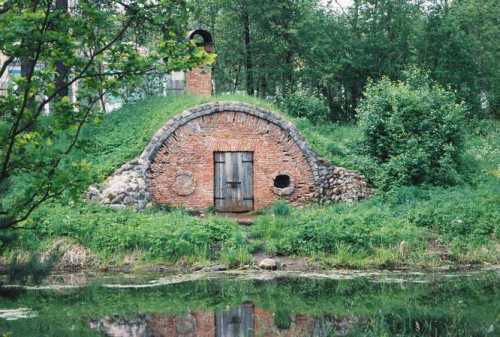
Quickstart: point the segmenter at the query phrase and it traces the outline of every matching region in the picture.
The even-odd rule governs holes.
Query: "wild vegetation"
[[[57,198],[62,194],[74,192],[87,182],[78,179],[85,168],[85,163],[67,159],[68,155],[74,148],[83,126],[105,109],[104,100],[111,94],[118,95],[129,83],[134,83],[146,75],[186,69],[207,61],[209,57],[205,51],[192,45],[179,34],[179,30],[187,25],[189,6],[184,3],[174,7],[165,2],[151,3],[139,0],[128,3],[109,1],[99,2],[82,0],[74,2],[45,0],[33,1],[16,0],[0,2],[0,53],[2,57],[0,68],[0,79],[8,74],[11,66],[18,65],[20,74],[11,76],[6,87],[0,96],[0,229],[11,227],[28,218],[33,210],[46,201]]]
[[[378,267],[394,268],[403,267],[434,267],[447,264],[456,265],[487,262],[497,264],[500,260],[499,246],[500,224],[499,194],[500,134],[498,122],[483,121],[468,129],[464,135],[464,152],[472,163],[466,180],[454,186],[435,186],[427,184],[416,186],[395,185],[391,190],[381,190],[370,200],[352,204],[315,205],[297,209],[281,201],[255,218],[255,225],[248,228],[239,226],[233,221],[213,215],[202,218],[194,217],[184,210],[155,207],[142,213],[131,210],[115,210],[83,202],[80,198],[67,198],[42,206],[23,225],[24,230],[11,232],[18,237],[4,248],[4,255],[11,256],[23,251],[47,251],[61,238],[88,248],[97,257],[93,266],[119,266],[130,263],[138,269],[153,264],[176,264],[180,266],[201,266],[217,263],[232,267],[252,264],[252,253],[262,252],[271,255],[286,255],[307,257],[324,266],[357,268]],[[171,116],[189,107],[211,100],[239,100],[275,109],[270,103],[246,96],[226,96],[207,98],[182,96],[178,97],[152,98],[137,104],[128,105],[83,130],[81,141],[73,155],[87,162],[92,169],[86,178],[89,182],[100,182],[122,164],[139,154],[154,132]],[[320,154],[336,164],[357,170],[364,170],[367,155],[357,147],[363,138],[363,129],[352,125],[328,123],[314,124],[307,119],[284,116],[293,120]]]
[[[499,170],[500,165],[499,102],[499,2],[494,0],[416,1],[354,0],[349,8],[323,1],[212,0],[203,2],[79,1],[70,7],[68,1],[0,1],[0,51],[6,58],[0,66],[0,77],[16,62],[21,68],[0,99],[0,249],[5,261],[17,255],[30,267],[28,254],[37,253],[44,257],[61,240],[91,251],[96,265],[164,262],[190,265],[220,263],[233,267],[252,263],[252,254],[260,253],[309,257],[327,266],[370,267],[428,266],[482,262],[498,263],[500,259]],[[103,180],[124,163],[138,155],[153,135],[169,118],[187,108],[218,99],[245,101],[280,112],[297,125],[314,149],[333,164],[361,172],[377,191],[372,199],[354,204],[316,204],[298,209],[281,202],[259,214],[253,227],[246,228],[212,214],[198,219],[185,210],[154,207],[140,214],[130,210],[113,210],[86,203],[82,197],[89,185]],[[166,73],[215,61],[213,71],[216,97],[151,97],[150,84]],[[214,36],[216,57],[184,39],[186,29],[199,25],[208,28]],[[130,103],[111,113],[105,113],[103,101],[111,96]],[[70,95],[70,87],[78,80],[78,96]]]
[[[432,79],[443,86],[452,88],[469,107],[468,116],[499,116],[500,72],[497,61],[500,56],[500,26],[497,19],[500,15],[500,3],[495,0],[421,0],[417,1],[371,0],[336,1],[298,0],[270,1],[264,0],[209,0],[200,5],[197,22],[215,35],[215,47],[218,57],[214,72],[218,93],[244,90],[249,94],[264,98],[306,96],[321,100],[328,108],[327,118],[334,121],[352,121],[356,119],[356,110],[369,79],[377,81],[384,77],[394,80],[403,80],[405,69],[411,65],[428,70]]]
[[[246,313],[253,328],[270,327],[269,335],[286,334],[305,323],[313,336],[415,337],[434,336],[497,336],[500,329],[500,293],[498,288],[500,251],[500,0],[203,0],[0,0],[0,337],[27,336],[102,336],[106,329],[133,334],[151,335],[149,329],[174,329],[194,335],[198,325],[210,333],[228,321],[232,329],[249,323],[238,319]],[[375,193],[369,198],[354,202],[317,201],[296,207],[283,200],[251,213],[252,225],[242,225],[210,208],[202,212],[151,203],[143,210],[105,207],[87,199],[89,187],[103,182],[125,163],[139,156],[156,132],[171,118],[189,108],[216,101],[242,101],[270,110],[296,125],[316,153],[333,164],[362,174]],[[213,97],[203,97],[169,92],[167,86],[175,71],[188,71],[201,66],[212,71]],[[214,50],[186,37],[189,30],[199,28],[210,30],[214,38]],[[259,261],[270,256],[282,271],[267,273]]]

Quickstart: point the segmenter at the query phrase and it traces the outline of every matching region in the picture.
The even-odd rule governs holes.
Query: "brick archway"
[[[140,156],[125,164],[102,184],[89,189],[88,198],[115,207],[131,206],[141,210],[152,202],[165,203],[192,208],[206,208],[214,204],[214,164],[213,153],[218,152],[248,152],[253,154],[255,161],[253,169],[255,209],[265,207],[278,198],[283,198],[295,203],[302,203],[312,200],[355,201],[371,195],[371,190],[361,175],[331,164],[317,155],[292,123],[286,121],[270,111],[240,102],[216,102],[202,105],[185,111],[165,124],[153,137]],[[293,188],[285,187],[286,191],[277,191],[273,181],[277,172],[285,172],[290,175]]]
[[[148,165],[147,174],[147,186],[152,199],[157,203],[203,209],[213,206],[222,211],[245,211],[267,207],[278,199],[286,199],[293,203],[303,203],[314,198],[317,193],[317,159],[295,127],[290,123],[286,122],[271,112],[245,104],[228,102],[204,105],[187,111],[160,130],[146,151]],[[225,172],[231,177],[217,177],[217,168],[214,161],[214,153],[248,153],[252,158],[252,168],[243,175],[243,167],[249,167],[233,161],[231,165],[241,165],[242,169],[236,169],[236,175],[231,167],[219,172]],[[294,189],[286,187],[282,194],[274,185],[275,171],[288,171],[294,182]],[[188,174],[193,177],[187,189],[193,193],[180,193],[175,187],[180,184],[179,177]],[[226,185],[221,179],[231,182],[232,186]],[[221,199],[230,204],[225,206]]]
[[[146,166],[146,170],[150,170],[150,166],[156,155],[165,142],[173,135],[177,129],[196,119],[205,117],[223,112],[233,112],[245,114],[265,121],[281,129],[297,146],[302,151],[314,174],[315,182],[319,177],[319,159],[309,146],[304,138],[292,123],[284,120],[272,112],[258,107],[243,103],[237,102],[218,102],[205,104],[185,111],[183,113],[167,122],[154,136],[141,155],[139,161],[143,162]]]

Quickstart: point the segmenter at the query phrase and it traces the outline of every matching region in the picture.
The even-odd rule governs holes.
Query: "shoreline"
[[[428,283],[438,281],[445,281],[452,278],[461,277],[470,277],[493,273],[500,277],[500,265],[464,270],[429,270],[425,271],[409,270],[347,270],[343,269],[316,271],[279,270],[274,271],[254,269],[249,270],[204,271],[200,270],[189,273],[185,272],[181,273],[172,271],[168,272],[138,272],[134,273],[112,272],[86,271],[59,273],[50,274],[43,284],[37,285],[4,284],[0,283],[0,289],[45,290],[54,290],[77,289],[93,285],[110,289],[127,289],[150,288],[190,282],[214,280],[249,281],[270,281],[284,279],[302,278],[320,280],[345,280],[366,279],[371,282],[390,283]]]

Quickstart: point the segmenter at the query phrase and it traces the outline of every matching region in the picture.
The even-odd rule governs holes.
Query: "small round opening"
[[[274,180],[274,186],[277,188],[286,188],[290,186],[291,180],[289,175],[283,174],[279,174],[281,175],[277,175]]]

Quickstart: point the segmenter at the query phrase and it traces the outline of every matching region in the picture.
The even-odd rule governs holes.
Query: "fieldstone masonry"
[[[100,186],[92,186],[88,192],[88,199],[116,208],[133,207],[140,210],[153,203],[167,204],[197,209],[204,209],[213,205],[214,174],[213,151],[250,151],[254,153],[254,208],[258,209],[268,206],[276,199],[285,199],[297,205],[312,201],[353,201],[365,198],[371,195],[372,191],[361,175],[333,165],[315,154],[295,126],[267,110],[239,102],[218,102],[203,105],[186,111],[166,123],[155,135],[139,157],[125,164]],[[277,189],[273,184],[273,180],[279,174],[289,174],[291,185],[284,189]]]

